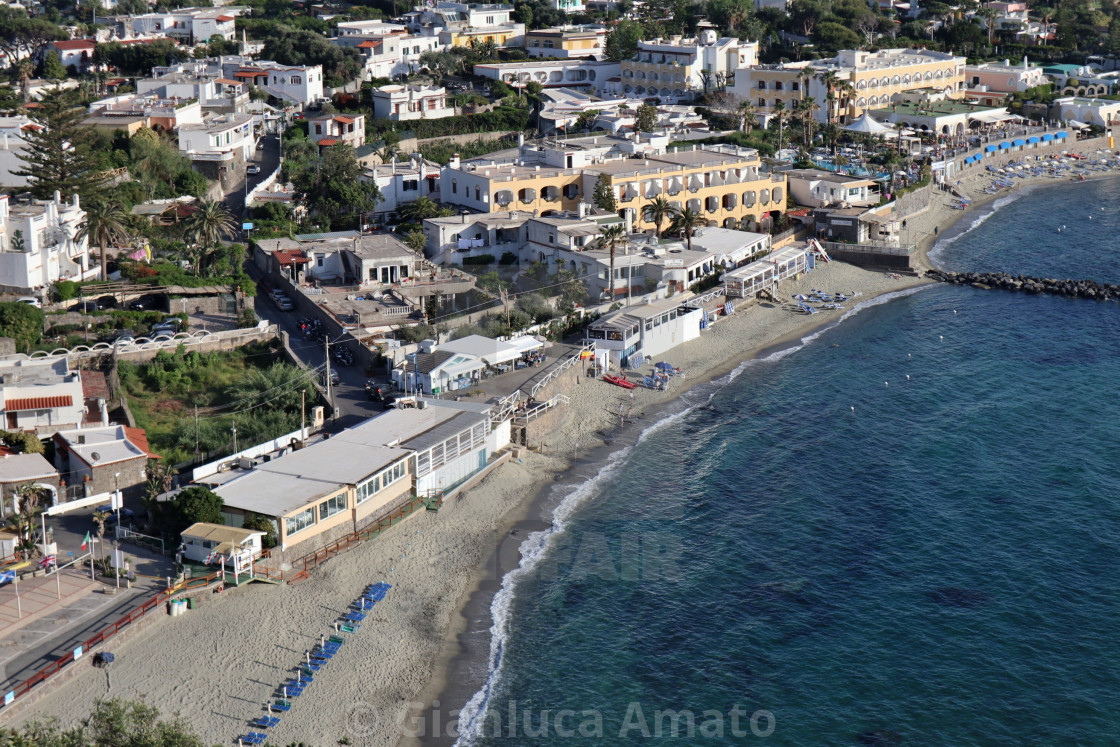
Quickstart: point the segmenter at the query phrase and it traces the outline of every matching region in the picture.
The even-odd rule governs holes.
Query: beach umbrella
[[[655,367],[660,370],[665,371],[671,371],[675,370],[672,365],[666,362],[658,362]]]
[[[797,301],[804,301],[808,300],[806,296],[802,294],[795,294],[794,296],[793,294],[793,299]]]

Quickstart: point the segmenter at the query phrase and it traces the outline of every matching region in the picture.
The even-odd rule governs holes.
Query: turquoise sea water
[[[688,394],[689,408],[652,428],[594,481],[570,486],[553,533],[525,547],[532,560],[495,600],[499,625],[491,680],[469,709],[464,744],[642,744],[676,739],[695,744],[861,745],[998,745],[1115,744],[1120,738],[1120,570],[1120,403],[1120,306],[938,285],[861,310],[793,352],[743,367],[734,377]],[[1120,183],[1096,181],[1018,195],[943,247],[935,256],[949,269],[998,269],[1037,275],[1118,280],[1115,237],[1120,234]],[[685,709],[695,714],[696,731],[688,737]]]

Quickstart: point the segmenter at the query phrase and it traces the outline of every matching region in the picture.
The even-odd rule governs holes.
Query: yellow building
[[[457,204],[482,212],[528,211],[544,217],[559,211],[577,211],[579,203],[590,203],[599,174],[605,174],[617,199],[619,214],[631,220],[635,230],[654,230],[654,224],[646,219],[644,207],[659,195],[663,196],[679,210],[689,208],[721,227],[754,229],[786,210],[787,196],[785,177],[764,172],[757,151],[733,146],[709,146],[690,150],[631,158],[593,158],[577,163],[573,154],[566,154],[572,168],[540,165],[469,163],[461,165],[454,161],[440,174],[441,202]]]
[[[465,47],[476,46],[487,43],[491,43],[498,47],[511,46],[520,46],[519,40],[523,37],[523,26],[519,24],[512,26],[469,28],[450,30],[441,33],[441,38],[448,46]]]
[[[859,117],[867,110],[883,108],[902,100],[903,94],[926,88],[952,98],[964,96],[966,58],[936,51],[899,48],[874,51],[843,50],[833,59],[746,68],[736,72],[734,94],[753,103],[761,113],[773,113],[777,102],[782,101],[787,109],[804,97],[811,97],[820,108],[816,115],[818,121],[845,124]],[[826,77],[830,72],[835,76],[830,92]]]
[[[541,57],[564,58],[597,56],[602,53],[607,30],[600,26],[585,26],[544,29],[526,32],[526,49],[529,57]]]

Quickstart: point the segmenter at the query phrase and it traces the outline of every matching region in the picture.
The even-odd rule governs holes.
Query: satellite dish
[[[101,458],[99,453],[97,452],[92,452],[90,457],[94,460],[92,461],[97,461]]]

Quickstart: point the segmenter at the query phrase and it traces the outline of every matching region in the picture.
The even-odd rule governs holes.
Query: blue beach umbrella
[[[675,370],[674,366],[666,362],[658,362],[655,367],[660,370],[665,371],[671,371]]]

